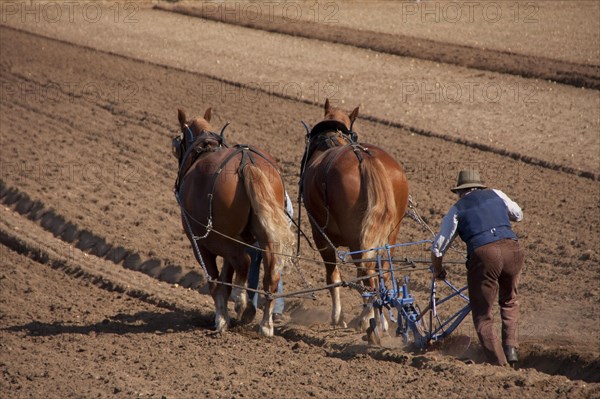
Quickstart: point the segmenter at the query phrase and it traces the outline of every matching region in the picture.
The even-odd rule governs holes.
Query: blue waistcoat
[[[455,205],[458,210],[458,232],[461,238],[467,245],[467,252],[469,257],[475,249],[482,246],[503,239],[517,239],[516,234],[512,231],[507,209],[503,200],[492,190],[476,190],[460,199]]]

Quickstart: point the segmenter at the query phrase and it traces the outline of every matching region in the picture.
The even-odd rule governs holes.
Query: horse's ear
[[[327,97],[324,105],[325,114],[327,114],[329,112],[330,108],[330,104],[328,99]]]
[[[187,119],[184,111],[180,109],[178,109],[178,118],[181,128],[185,128],[184,127],[186,124]]]
[[[359,109],[359,107],[357,107],[350,113],[349,118],[352,124],[354,122],[358,115]]]
[[[204,117],[204,119],[208,122],[210,122],[211,118],[212,108],[209,107],[205,112]]]

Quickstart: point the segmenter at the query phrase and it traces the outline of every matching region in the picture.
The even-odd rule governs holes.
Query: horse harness
[[[197,138],[195,138],[192,131],[186,123],[185,127],[189,136],[189,148],[185,148],[185,144],[183,132],[181,136],[173,138],[172,145],[173,154],[179,159],[179,169],[175,184],[175,189],[178,193],[181,184],[181,180],[187,172],[204,153],[216,151],[223,148],[229,148],[229,147],[224,138],[224,131],[230,123],[226,123],[223,127],[220,134],[204,130],[200,133],[208,133],[219,145],[215,148],[200,148],[196,142]]]
[[[358,137],[357,133],[348,128],[342,122],[335,120],[325,120],[316,124],[309,132],[306,126],[307,134],[307,141],[306,148],[301,167],[301,176],[303,175],[305,164],[312,155],[318,144],[311,149],[310,142],[316,139],[319,142],[324,142],[328,150],[340,145],[332,138],[336,136],[342,137],[347,143],[357,157],[360,164],[363,159],[363,153],[371,155],[368,149],[358,143]],[[329,160],[326,169],[326,174],[330,169],[333,162],[339,154]],[[326,133],[335,133],[335,135],[329,135]]]

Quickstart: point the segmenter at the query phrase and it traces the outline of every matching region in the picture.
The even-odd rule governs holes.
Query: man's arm
[[[439,233],[436,236],[431,248],[431,256],[434,278],[444,279],[445,275],[445,269],[443,268],[442,261],[444,255],[456,236],[458,225],[458,213],[457,208],[453,206],[443,218]]]
[[[523,213],[521,207],[517,203],[513,201],[504,193],[500,190],[492,190],[503,200],[507,208],[510,221],[520,222],[523,218]]]

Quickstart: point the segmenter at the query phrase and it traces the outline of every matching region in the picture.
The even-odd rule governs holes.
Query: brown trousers
[[[524,253],[517,240],[505,239],[485,245],[474,250],[467,262],[467,271],[469,294],[474,325],[488,362],[499,365],[508,364],[501,345],[518,347],[518,324],[519,314],[518,285],[524,259]],[[502,342],[499,342],[492,315],[493,305],[498,297],[502,324]]]

